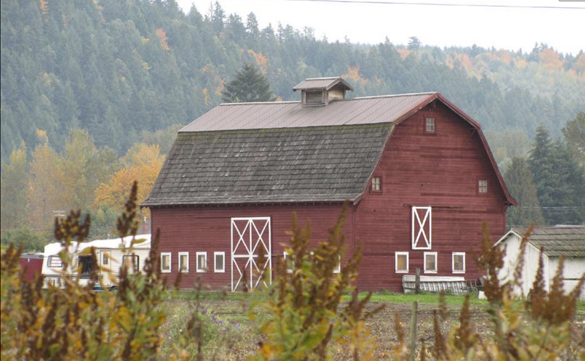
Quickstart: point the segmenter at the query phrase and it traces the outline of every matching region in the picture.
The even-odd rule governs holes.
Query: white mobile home
[[[69,268],[66,272],[70,274],[79,275],[81,282],[88,280],[94,263],[90,255],[82,255],[82,251],[90,247],[94,247],[98,265],[104,268],[110,269],[116,278],[119,274],[119,270],[122,265],[129,265],[130,272],[138,271],[142,269],[145,261],[149,255],[151,244],[151,234],[138,235],[134,238],[137,240],[132,248],[130,248],[134,237],[132,236],[121,238],[102,240],[95,240],[90,242],[74,243],[70,246],[69,252],[73,255],[71,264]],[[59,256],[59,254],[63,249],[60,243],[52,243],[45,246],[42,273],[45,278],[45,287],[49,284],[59,284],[63,269],[63,264]],[[113,286],[108,278],[104,278],[105,286],[109,287]]]
[[[535,228],[529,238],[524,258],[524,264],[521,282],[523,295],[527,295],[531,290],[538,268],[541,247],[543,251],[544,271],[546,290],[549,291],[559,263],[560,257],[564,256],[564,266],[563,271],[564,289],[567,293],[575,288],[580,278],[585,272],[585,226],[558,226],[556,227],[549,227]],[[521,240],[527,229],[523,228],[513,228],[497,242],[495,246],[506,247],[506,254],[503,268],[500,272],[500,280],[505,281],[512,280],[520,249]],[[581,291],[581,299],[585,299],[585,292]]]

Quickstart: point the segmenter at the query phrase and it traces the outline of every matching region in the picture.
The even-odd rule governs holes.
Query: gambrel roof
[[[561,256],[575,258],[585,258],[585,226],[559,226],[555,227],[547,227],[535,228],[531,234],[528,242],[537,249],[543,248],[543,253],[550,257],[559,257]],[[501,243],[511,235],[515,235],[521,239],[526,232],[528,228],[512,228],[497,244]]]
[[[348,99],[334,101],[323,107],[304,107],[298,102],[243,103],[221,104],[180,130],[178,135],[148,199],[141,205],[151,207],[189,205],[318,202],[341,202],[345,200],[356,201],[363,195],[390,136],[393,127],[435,100],[441,101],[477,129],[510,205],[516,203],[509,195],[478,124],[437,93],[412,94]]]

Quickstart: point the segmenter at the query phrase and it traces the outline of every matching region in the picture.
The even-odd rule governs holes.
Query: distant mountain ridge
[[[441,49],[412,43],[408,46],[396,46],[388,42],[373,46],[317,40],[311,30],[301,31],[282,25],[260,29],[254,15],[250,14],[245,21],[236,15],[227,15],[216,3],[209,16],[203,16],[194,8],[185,15],[174,1],[106,0],[80,2],[72,0],[50,0],[32,1],[2,0],[1,23],[1,152],[3,161],[24,141],[31,150],[37,142],[36,129],[46,131],[51,145],[58,150],[62,148],[70,128],[87,128],[98,147],[110,146],[122,154],[146,132],[152,132],[177,124],[186,124],[221,102],[222,85],[246,62],[254,62],[268,78],[275,94],[283,100],[297,99],[291,88],[305,78],[341,75],[355,86],[354,96],[439,91],[492,132],[518,130],[532,136],[541,123],[558,136],[564,124],[585,108],[585,56],[582,52],[574,56],[559,54],[546,45],[538,45],[530,54],[474,47]]]

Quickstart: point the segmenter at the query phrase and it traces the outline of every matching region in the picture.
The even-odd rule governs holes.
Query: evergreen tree
[[[534,144],[528,161],[530,169],[532,173],[535,185],[537,189],[538,197],[541,206],[548,210],[557,203],[554,197],[555,188],[558,188],[559,182],[559,177],[554,173],[553,154],[553,143],[548,130],[541,125],[537,130]],[[553,213],[551,210],[544,214],[546,221],[550,223],[551,219],[547,216]]]
[[[512,207],[508,210],[507,217],[508,227],[528,226],[533,223],[538,226],[545,224],[544,220],[538,199],[537,190],[534,184],[532,174],[524,158],[514,157],[506,170],[504,175],[508,189],[510,193],[518,203],[518,207]]]
[[[261,102],[274,101],[275,99],[274,95],[270,88],[270,85],[267,78],[257,69],[257,67],[249,63],[245,63],[242,69],[237,72],[234,79],[225,85],[225,88],[222,92],[222,98],[226,103],[243,102]]]
[[[553,141],[545,128],[538,127],[535,142],[529,160],[529,164],[537,190],[539,200],[546,222],[551,225],[564,224],[580,224],[584,222],[585,214],[585,173],[578,163],[570,148],[560,140]]]
[[[572,152],[577,158],[582,167],[585,167],[585,111],[583,111],[578,113],[574,119],[568,122],[562,130],[565,139]]]

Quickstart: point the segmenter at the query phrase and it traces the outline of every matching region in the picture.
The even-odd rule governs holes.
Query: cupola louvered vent
[[[293,88],[293,91],[301,90],[302,94],[301,100],[303,107],[325,106],[336,100],[341,100],[345,99],[345,94],[347,90],[353,91],[353,87],[340,77],[333,77],[329,78],[311,78],[305,80]]]

